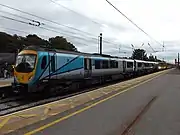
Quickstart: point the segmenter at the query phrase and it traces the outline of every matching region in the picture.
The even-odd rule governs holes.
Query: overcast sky
[[[179,6],[180,2],[177,0],[151,0],[147,1],[143,0],[108,0],[111,2],[121,11],[131,19],[146,32],[155,39],[162,44],[165,43],[165,51],[162,53],[163,47],[147,36],[138,29],[112,7],[104,0],[53,0],[57,3],[54,3],[50,0],[4,0],[0,0],[0,4],[4,4],[47,19],[47,20],[43,20],[5,7],[0,6],[0,30],[12,34],[16,34],[24,36],[28,34],[36,34],[43,38],[46,38],[58,35],[63,35],[78,48],[78,50],[85,52],[98,52],[97,37],[101,31],[103,34],[103,52],[108,54],[122,56],[130,56],[132,52],[131,43],[137,48],[140,47],[147,50],[148,55],[152,53],[162,59],[173,62],[177,55],[177,53],[180,49],[179,42],[180,44],[180,15],[179,17],[180,10]],[[13,14],[18,15],[44,23],[41,28],[36,27],[6,19],[1,17],[2,15],[26,22],[31,22],[28,20],[12,15]],[[161,52],[154,53],[148,45],[148,41],[155,50]],[[23,31],[25,32],[19,32],[8,29],[9,28]],[[49,20],[56,22],[56,24],[48,21]],[[143,47],[140,46],[144,43]],[[118,52],[120,47],[120,53]],[[44,28],[45,28],[49,30],[42,29]]]

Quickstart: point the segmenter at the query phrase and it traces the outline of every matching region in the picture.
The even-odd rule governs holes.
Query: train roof
[[[41,51],[52,52],[63,53],[68,54],[81,55],[85,56],[98,57],[108,58],[119,59],[132,62],[133,61],[134,61],[133,59],[123,58],[124,57],[113,56],[105,54],[94,53],[90,54],[92,53],[87,53],[75,51],[71,51],[61,50],[51,48],[42,46],[28,46],[23,49],[24,50],[28,50]],[[146,61],[140,60],[136,60],[137,62],[141,62],[146,63],[144,62],[153,63],[157,63],[159,62]]]
[[[149,61],[139,60],[135,60],[136,62],[149,63],[159,63],[157,62]]]
[[[130,62],[134,62],[134,60],[132,59],[122,59],[122,60]]]
[[[113,56],[105,54],[93,53],[87,53],[75,51],[71,51],[61,50],[45,47],[39,46],[41,47],[37,46],[29,46],[27,47],[26,47],[22,50],[30,50],[39,51],[54,52],[60,53],[73,54],[77,55],[90,56],[99,57],[114,58],[120,58],[123,59],[121,57]]]
[[[142,62],[140,63],[149,62],[147,61],[141,60],[137,60],[135,59],[136,62]]]
[[[24,50],[30,50],[39,51],[52,52],[64,53],[71,54],[80,54],[89,55],[91,54],[85,53],[84,53],[73,51],[60,50],[47,47],[39,46],[28,46],[23,49]]]

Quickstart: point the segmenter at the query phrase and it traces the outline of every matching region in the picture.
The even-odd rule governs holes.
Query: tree
[[[26,36],[25,40],[24,38],[24,44],[27,45],[31,45],[40,46],[41,44],[41,46],[49,44],[48,43],[48,41],[43,39],[42,39],[36,35],[35,34],[31,35]]]
[[[33,45],[38,46],[47,46],[49,45],[56,49],[60,49],[72,51],[77,51],[77,48],[71,43],[66,40],[66,38],[57,36],[55,37],[53,37],[48,40],[43,39],[34,34],[30,34],[25,37],[19,36],[17,34],[13,35],[10,35],[6,33],[2,32],[0,32],[0,53],[13,53],[17,52],[18,49],[22,50],[24,47],[25,46]]]
[[[12,36],[3,32],[0,32],[0,51],[1,53],[6,52],[13,52],[15,49],[16,48],[18,47],[16,43],[15,44],[16,40],[13,36]]]
[[[66,42],[68,41],[63,37],[57,36],[53,38],[50,38],[49,40],[50,46],[53,48],[64,50],[75,51],[77,51],[76,47],[72,44],[70,42]]]
[[[141,49],[134,49],[132,56],[132,59],[143,60],[148,60],[148,58],[145,50]]]
[[[156,61],[155,57],[152,55],[149,56],[149,61]]]

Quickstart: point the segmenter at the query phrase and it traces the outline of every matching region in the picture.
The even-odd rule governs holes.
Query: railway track
[[[56,93],[51,95],[45,94],[41,94],[23,95],[10,95],[10,97],[0,99],[0,116],[1,116],[15,112],[19,111],[33,107],[44,104],[59,100],[63,99],[76,95],[91,91],[95,90],[95,89],[104,87],[110,85],[120,82],[121,82],[135,78],[140,77],[138,76],[136,77],[130,78],[126,78],[122,80],[111,81],[101,84],[96,84],[89,86],[88,87],[79,89],[77,92],[70,91],[70,90],[67,92]],[[9,88],[5,88],[6,90]],[[0,91],[2,89],[1,87]]]

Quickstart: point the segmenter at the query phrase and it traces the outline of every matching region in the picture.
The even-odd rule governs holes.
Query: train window
[[[84,69],[87,70],[87,59],[84,59]]]
[[[118,68],[118,63],[119,62],[115,61],[115,68]]]
[[[110,68],[113,68],[114,66],[114,61],[111,60],[110,63]]]
[[[108,61],[106,60],[101,61],[104,62],[102,64],[102,68],[105,69],[109,68],[108,67]]]
[[[108,64],[108,68],[111,68],[110,61],[109,59]]]
[[[47,59],[45,55],[42,59],[41,68],[41,69],[45,69],[47,63]]]
[[[116,61],[111,60],[110,63],[110,68],[118,68],[118,62]]]
[[[138,67],[142,67],[142,63],[138,63]]]
[[[133,62],[127,62],[127,68],[133,68]]]
[[[100,67],[101,64],[99,63],[102,61],[98,60],[95,60],[95,69],[100,69],[101,65]]]
[[[55,70],[55,56],[51,56],[51,71],[54,72]]]
[[[149,63],[145,63],[145,65],[144,63],[145,67],[149,67]]]

